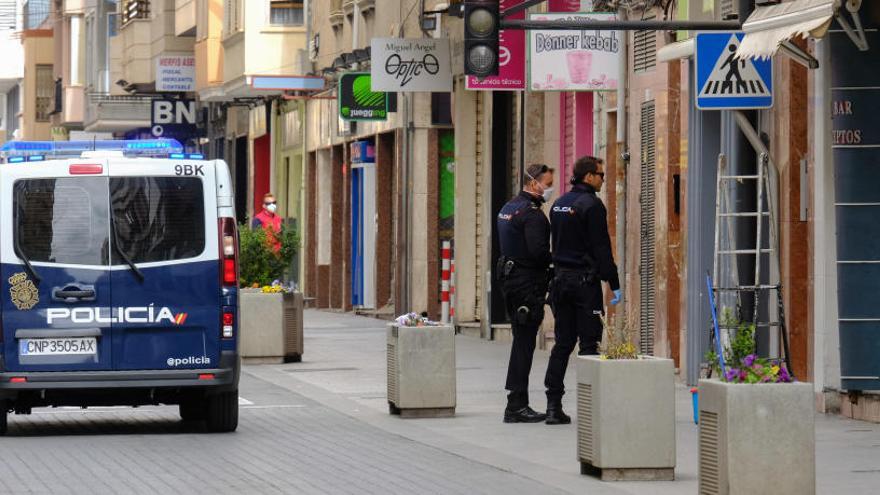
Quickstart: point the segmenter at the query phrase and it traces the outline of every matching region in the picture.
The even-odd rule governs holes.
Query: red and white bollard
[[[455,263],[454,259],[450,259],[450,287],[449,291],[450,299],[450,319],[453,323],[455,320]]]
[[[450,285],[451,263],[451,243],[443,240],[441,256],[442,261],[441,284],[441,323],[448,324],[450,320]]]

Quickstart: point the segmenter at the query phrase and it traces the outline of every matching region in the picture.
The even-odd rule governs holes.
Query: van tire
[[[208,432],[232,432],[237,429],[238,421],[238,390],[229,392],[225,392],[214,395],[211,395],[206,398],[206,416],[205,418]]]
[[[186,422],[192,422],[205,420],[207,415],[206,412],[206,405],[205,400],[200,398],[195,400],[188,400],[182,401],[179,405],[179,413],[182,420]]]

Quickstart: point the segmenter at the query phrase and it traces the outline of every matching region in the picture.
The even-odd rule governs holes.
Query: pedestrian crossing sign
[[[763,60],[736,57],[736,52],[744,36],[744,33],[699,33],[696,37],[696,107],[702,110],[762,109],[773,107],[772,73],[772,60],[768,58]]]

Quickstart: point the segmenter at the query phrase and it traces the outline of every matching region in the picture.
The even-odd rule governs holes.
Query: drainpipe
[[[629,160],[629,152],[627,148],[627,116],[626,107],[628,64],[628,39],[629,33],[625,31],[617,31],[620,35],[620,51],[618,55],[620,59],[618,74],[617,107],[617,130],[616,134],[619,167],[623,168],[623,174],[618,173],[618,191],[620,191],[617,210],[616,227],[616,251],[619,270],[624,273],[620,279],[622,292],[626,298],[627,279],[626,274],[626,231],[627,223],[626,219],[627,209],[627,172]],[[617,13],[621,20],[626,19],[626,11],[622,6]]]

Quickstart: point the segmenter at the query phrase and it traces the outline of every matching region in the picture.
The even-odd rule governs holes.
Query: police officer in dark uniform
[[[568,424],[572,420],[563,411],[564,378],[571,353],[579,341],[579,355],[598,354],[598,347],[602,337],[601,317],[605,311],[601,281],[606,281],[614,293],[613,305],[621,301],[619,277],[612,253],[607,223],[607,210],[597,195],[605,181],[602,160],[586,155],[575,163],[571,181],[573,188],[554,203],[550,214],[555,275],[550,293],[555,319],[555,344],[552,350],[545,379],[548,402],[546,424]]]
[[[548,270],[551,262],[550,247],[550,224],[540,206],[551,197],[554,170],[545,165],[535,164],[527,167],[523,176],[523,190],[503,207],[498,215],[497,222],[501,253],[498,263],[497,271],[504,296],[506,310],[512,324],[513,341],[506,383],[506,388],[509,392],[504,418],[505,423],[531,423],[544,421],[546,416],[529,408],[528,384],[538,329],[544,318],[544,310],[549,280]]]

